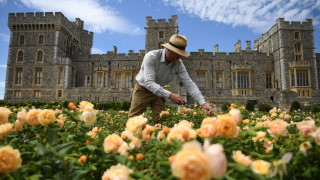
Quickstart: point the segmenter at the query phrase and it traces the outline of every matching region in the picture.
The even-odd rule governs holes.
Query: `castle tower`
[[[146,53],[152,50],[164,48],[160,44],[167,43],[172,35],[178,33],[178,18],[175,14],[170,17],[172,18],[167,21],[165,19],[161,19],[153,20],[151,16],[147,16],[146,19],[146,28],[145,26],[146,32],[146,43],[145,45]]]
[[[64,100],[64,90],[71,87],[72,79],[72,58],[90,54],[93,40],[93,33],[83,30],[83,22],[78,17],[75,22],[70,22],[62,13],[58,12],[54,13],[50,12],[39,12],[35,13],[9,13],[8,20],[8,26],[11,32],[10,39],[10,44],[8,56],[6,83],[5,99],[28,100],[53,100],[53,96],[57,100]]]

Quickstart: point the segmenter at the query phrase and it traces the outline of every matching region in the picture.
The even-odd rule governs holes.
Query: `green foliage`
[[[273,108],[268,104],[259,104],[258,108],[260,112],[261,111],[264,112],[268,112]]]
[[[320,104],[318,103],[316,103],[306,108],[306,112],[307,111],[314,113],[320,112]]]
[[[249,101],[247,102],[245,108],[246,106],[246,110],[250,111],[254,111],[254,106],[255,104],[251,101]]]
[[[225,103],[224,105],[223,103],[222,110],[224,112],[225,112],[229,111],[230,107],[231,104],[229,103]]]
[[[297,101],[293,101],[291,105],[290,111],[292,112],[293,111],[297,110],[301,110],[301,106],[299,102]]]

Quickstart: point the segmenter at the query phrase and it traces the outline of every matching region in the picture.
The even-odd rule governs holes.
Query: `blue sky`
[[[85,25],[85,29],[94,32],[94,42],[92,52],[94,54],[102,54],[112,50],[112,46],[117,46],[119,53],[126,53],[130,50],[137,52],[145,48],[145,21],[146,16],[151,16],[155,19],[168,19],[173,15],[178,15],[179,33],[187,36],[188,40],[188,45],[187,50],[193,52],[199,49],[203,49],[208,52],[212,52],[215,44],[219,44],[219,52],[232,52],[234,49],[234,45],[238,40],[242,40],[242,47],[245,47],[245,41],[250,40],[252,47],[254,40],[258,39],[259,35],[269,30],[275,23],[277,18],[281,17],[289,21],[304,21],[308,18],[312,18],[315,30],[315,40],[316,52],[320,53],[320,0],[240,0],[236,1],[232,0],[128,0],[0,0],[0,100],[4,95],[4,91],[10,32],[7,26],[8,13],[27,12],[62,12],[70,21],[74,21],[78,17],[84,21]]]

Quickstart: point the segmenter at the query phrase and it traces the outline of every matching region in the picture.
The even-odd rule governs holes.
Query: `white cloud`
[[[256,32],[262,33],[269,29],[275,23],[277,18],[284,18],[289,21],[304,21],[308,18],[312,18],[315,26],[320,23],[320,17],[318,13],[320,9],[320,0],[267,0],[262,1],[258,0],[243,0],[239,1],[229,0],[177,0],[173,1],[169,0],[161,0],[167,5],[174,6],[183,12],[193,16],[197,16],[206,21],[214,21],[234,26],[246,26],[253,29]]]
[[[7,68],[7,65],[1,65],[0,63],[0,68]]]
[[[0,33],[0,39],[6,42],[9,42],[10,38],[10,35],[2,33]]]
[[[96,48],[92,48],[92,54],[105,54],[107,53],[103,50]]]
[[[5,87],[5,82],[0,82],[0,87]]]
[[[118,12],[111,7],[105,4],[98,0],[45,0],[47,1],[39,0],[19,0],[26,6],[40,11],[49,12],[62,12],[69,20],[74,21],[74,18],[78,17],[85,22],[85,28],[96,33],[101,33],[106,31],[110,31],[132,35],[143,34],[143,29],[133,24],[125,18],[120,16]]]
[[[2,4],[6,4],[7,0],[0,0],[0,6]]]

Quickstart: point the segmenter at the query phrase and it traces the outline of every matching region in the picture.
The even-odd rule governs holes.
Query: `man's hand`
[[[183,99],[180,95],[173,93],[172,92],[169,96],[169,99],[174,103],[178,105],[184,105],[185,103]]]
[[[203,104],[202,106],[201,104],[201,108],[205,110],[206,110],[208,115],[214,115],[215,114],[214,110],[211,106],[207,104]]]

